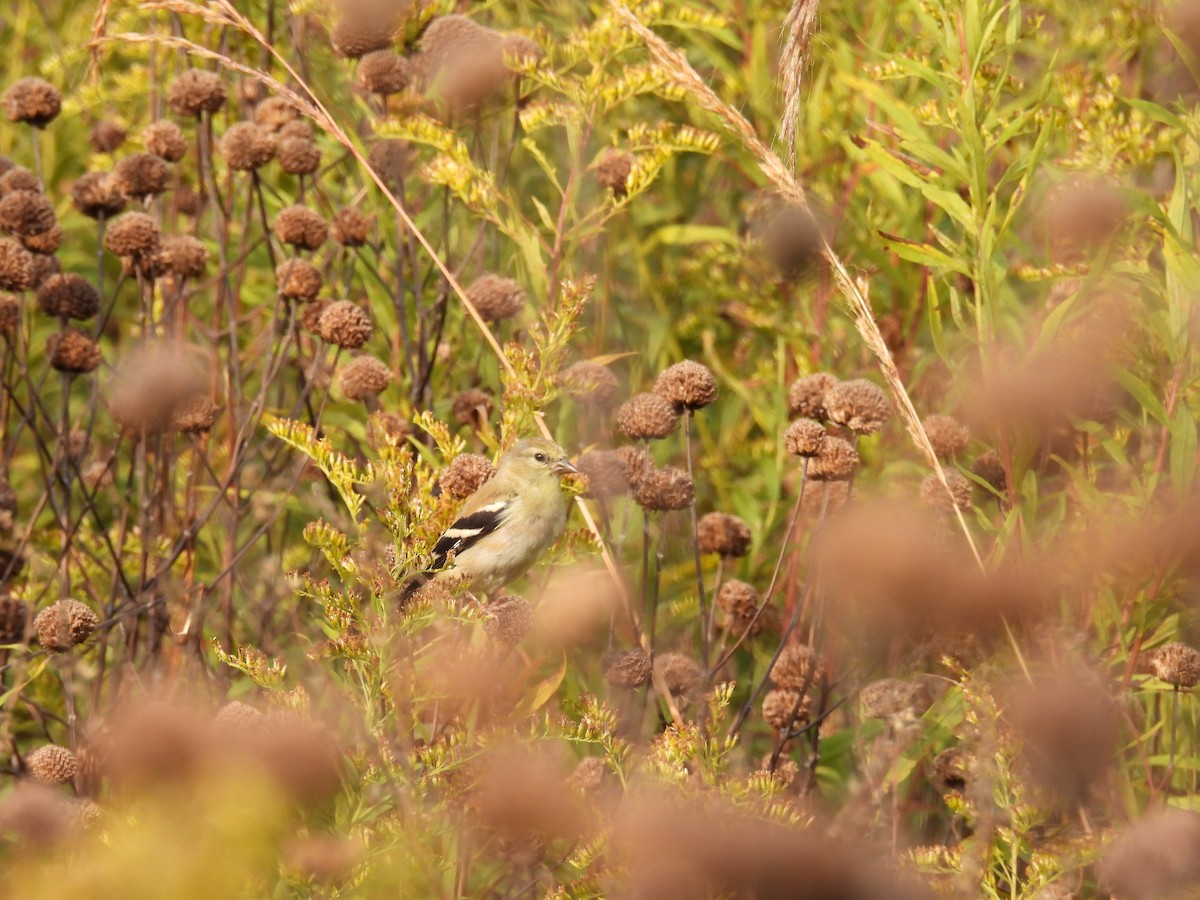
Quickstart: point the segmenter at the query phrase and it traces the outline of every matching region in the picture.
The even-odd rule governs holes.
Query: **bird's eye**
[[[535,454],[535,460],[540,463],[546,462],[547,456],[543,453],[540,452]]]

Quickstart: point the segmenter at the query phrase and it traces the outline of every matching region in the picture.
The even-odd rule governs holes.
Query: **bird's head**
[[[555,443],[544,438],[536,437],[524,439],[516,443],[501,459],[500,464],[501,469],[508,469],[520,474],[528,476],[544,475],[556,478],[579,471],[569,460],[565,451]]]

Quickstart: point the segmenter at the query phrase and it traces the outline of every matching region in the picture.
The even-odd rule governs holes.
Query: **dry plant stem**
[[[1169,797],[1174,773],[1178,723],[1178,699],[1180,691],[1177,686],[1172,690],[1171,713],[1171,730],[1169,743],[1168,764],[1164,776],[1162,790],[1165,797]]]
[[[610,0],[611,9],[645,42],[663,71],[703,108],[717,117],[728,131],[755,157],[761,170],[783,198],[804,208],[809,208],[805,191],[779,157],[763,143],[745,117],[721,100],[692,67],[681,52],[669,45],[648,28],[626,7],[615,0]],[[866,280],[853,277],[826,240],[822,237],[821,254],[831,268],[835,282],[846,300],[855,326],[864,341],[877,358],[884,380],[911,437],[949,497],[954,497],[943,469],[900,376],[891,353],[876,321],[866,294]],[[954,512],[979,567],[985,567],[961,510],[955,505]]]
[[[699,605],[699,623],[701,643],[701,655],[702,665],[707,669],[709,658],[709,624],[710,613],[705,591],[698,537],[698,525],[696,501],[694,491],[689,508],[691,529],[691,537]],[[694,485],[693,460],[691,438],[691,427],[694,411],[686,410],[684,417],[684,436],[687,471],[690,480]]]

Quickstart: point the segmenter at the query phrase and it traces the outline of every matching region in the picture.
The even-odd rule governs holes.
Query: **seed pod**
[[[858,379],[840,383],[829,389],[825,396],[825,406],[830,420],[859,434],[870,434],[880,430],[891,414],[891,405],[884,391],[876,385],[864,379]]]
[[[701,517],[697,525],[698,544],[701,553],[718,555],[727,558],[743,557],[748,553],[752,538],[748,525],[741,518],[722,512],[712,512]]]
[[[53,228],[57,222],[53,206],[47,198],[39,192],[31,191],[14,191],[4,195],[0,202],[0,230],[23,237],[41,234]]]
[[[677,407],[694,411],[711,404],[717,397],[717,388],[713,374],[708,367],[690,360],[685,360],[670,366],[659,375],[654,388],[654,392],[665,398]]]
[[[646,683],[650,680],[652,672],[651,658],[640,648],[611,654],[604,660],[604,676],[607,683],[613,686],[623,688],[634,688]]]
[[[280,131],[283,127],[299,118],[299,112],[288,99],[278,96],[273,96],[264,100],[255,107],[254,120],[257,124],[274,132]]]
[[[43,79],[35,77],[27,77],[16,82],[4,93],[3,102],[5,112],[10,121],[30,124],[37,128],[42,128],[57,117],[61,110],[62,98],[58,89]]]
[[[817,457],[820,453],[822,445],[827,436],[826,428],[815,420],[807,418],[801,418],[790,424],[784,435],[784,447],[787,452],[793,455],[805,458]]]
[[[1151,666],[1156,677],[1176,688],[1190,689],[1200,683],[1200,652],[1182,643],[1175,642],[1165,645],[1157,649],[1150,658]]]
[[[999,493],[1005,492],[1007,481],[1004,467],[998,453],[994,450],[988,450],[977,458],[971,467],[972,473],[983,480]]]
[[[0,645],[17,644],[25,640],[29,611],[28,605],[22,601],[4,594],[0,599]]]
[[[516,646],[530,630],[533,623],[533,609],[531,604],[523,598],[515,595],[505,595],[487,604],[485,610],[487,617],[484,623],[485,632],[494,642],[506,646]]]
[[[937,511],[952,515],[954,508],[967,509],[971,506],[972,496],[972,482],[956,470],[946,469],[945,474],[950,490],[949,494],[935,475],[928,476],[921,483],[920,494],[922,501]]]
[[[282,210],[277,214],[273,225],[276,235],[282,242],[311,251],[319,249],[328,238],[328,227],[325,221],[315,212],[303,206],[293,205]]]
[[[32,253],[44,256],[51,256],[59,250],[65,237],[62,229],[57,223],[48,230],[39,234],[22,236],[20,240],[23,246]]]
[[[378,396],[392,382],[392,372],[383,362],[371,356],[364,355],[353,358],[342,368],[339,377],[342,390],[346,397],[353,401],[364,401]]]
[[[219,417],[222,408],[210,398],[205,396],[198,396],[191,399],[183,401],[174,412],[172,416],[172,426],[179,433],[196,435],[206,433],[210,431]]]
[[[762,707],[764,720],[778,732],[794,729],[807,723],[811,707],[811,699],[807,695],[803,697],[796,691],[788,689],[776,689],[770,691],[764,696]]]
[[[647,440],[664,438],[675,431],[679,422],[679,415],[672,403],[656,393],[641,393],[631,398],[618,409],[616,415],[616,426],[621,433],[633,440]]]
[[[168,162],[179,162],[186,154],[188,145],[187,140],[181,128],[174,122],[167,120],[160,120],[149,125],[142,131],[142,141],[146,151],[163,159]]]
[[[92,219],[109,218],[121,212],[125,206],[126,200],[112,175],[105,172],[89,172],[77,179],[72,189],[72,197],[75,208]]]
[[[99,312],[101,300],[99,293],[90,281],[76,273],[53,275],[44,280],[37,291],[37,301],[40,309],[48,315],[72,319],[85,320],[94,316]]]
[[[164,240],[156,258],[157,268],[179,279],[201,277],[205,272],[209,256],[208,250],[201,241],[190,235],[171,235]]]
[[[218,75],[204,70],[189,69],[178,76],[169,89],[167,100],[169,108],[178,115],[199,117],[203,113],[215,113],[224,105],[226,98],[226,90]]]
[[[627,194],[628,179],[631,173],[633,165],[633,156],[614,148],[607,148],[599,156],[593,167],[596,179],[600,185],[609,189],[616,198],[624,198]]]
[[[489,273],[480,277],[468,288],[466,295],[485,322],[493,323],[514,316],[524,307],[525,293],[522,287],[514,280]]]
[[[491,461],[482,455],[466,453],[455,457],[440,474],[438,481],[439,488],[453,499],[463,500],[470,496],[492,477],[496,470]]]
[[[353,208],[343,208],[334,215],[332,232],[334,239],[343,246],[352,247],[362,246],[367,242],[372,222],[372,218]]]
[[[667,653],[655,657],[654,668],[664,685],[671,694],[678,697],[689,697],[703,684],[704,672],[701,666],[694,660],[680,653]]]
[[[106,230],[104,242],[107,249],[118,256],[136,259],[152,257],[160,248],[161,233],[159,227],[149,215],[139,212],[128,212],[114,220]]]
[[[482,428],[486,423],[492,411],[492,396],[483,390],[471,389],[458,394],[452,406],[452,414],[458,423],[471,426],[475,428]]]
[[[87,640],[95,630],[98,624],[97,616],[84,604],[72,599],[61,600],[41,611],[33,621],[41,646],[52,652],[65,652]]]
[[[623,495],[629,491],[630,487],[626,462],[618,451],[603,450],[601,451],[589,451],[581,455],[576,464],[579,471],[585,475],[588,483],[586,497],[609,498]]]
[[[693,479],[686,471],[672,466],[668,466],[661,469],[655,469],[640,480],[633,488],[633,499],[647,511],[674,511],[688,508],[695,500],[695,491]]]
[[[59,745],[49,744],[38,748],[26,758],[26,766],[31,777],[38,782],[49,785],[62,785],[74,781],[77,769],[76,755],[68,749]]]
[[[789,418],[804,417],[820,421],[827,418],[825,399],[827,393],[839,383],[837,377],[823,372],[799,378],[789,387],[788,402]]]
[[[578,361],[559,373],[557,381],[567,395],[581,404],[604,408],[609,408],[615,399],[619,386],[617,378],[607,367],[588,361]]]
[[[94,339],[78,331],[69,329],[63,332],[51,335],[47,343],[47,353],[52,367],[58,371],[71,375],[83,374],[93,371],[99,366],[102,358],[99,348]]]
[[[308,302],[314,300],[323,286],[323,278],[318,268],[305,259],[292,258],[283,261],[276,267],[275,274],[280,294],[287,299]]]
[[[315,142],[308,138],[300,137],[282,137],[279,146],[279,155],[280,165],[284,172],[294,175],[312,175],[319,169],[321,160],[321,153]]]
[[[15,241],[5,239],[0,241],[0,290],[19,292],[27,289],[33,285],[34,263],[31,253]]]
[[[139,199],[160,194],[167,189],[170,173],[167,163],[159,156],[149,153],[139,153],[122,159],[115,165],[113,173],[118,189],[128,198]]]
[[[321,337],[328,342],[344,349],[356,349],[364,345],[373,333],[373,326],[365,310],[351,301],[339,301],[330,304],[323,311],[320,318],[318,328]]]
[[[410,68],[408,60],[389,49],[382,49],[363,56],[358,65],[358,73],[359,85],[365,92],[385,96],[400,93],[408,86],[410,79]]]
[[[383,140],[373,144],[368,154],[367,163],[385,185],[394,190],[401,186],[410,167],[415,154],[412,149],[406,142],[399,140]]]
[[[89,143],[97,153],[110,153],[120,147],[127,138],[127,129],[118,122],[110,119],[104,119],[95,124],[89,132]]]
[[[229,127],[221,138],[220,151],[225,158],[229,168],[238,171],[252,171],[268,163],[275,155],[277,148],[275,139],[269,132],[252,122],[239,122]]]
[[[936,414],[926,418],[923,423],[926,433],[935,452],[940,459],[951,460],[964,450],[971,440],[971,431],[952,416]]]
[[[770,672],[770,678],[777,687],[808,691],[824,677],[824,668],[809,647],[799,643],[790,643],[781,652]]]
[[[37,193],[42,193],[42,187],[38,177],[31,171],[21,166],[13,166],[0,177],[0,197],[16,191],[31,191]]]

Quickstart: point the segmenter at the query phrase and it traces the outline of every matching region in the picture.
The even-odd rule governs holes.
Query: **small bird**
[[[578,471],[558,444],[543,438],[522,439],[500,458],[496,474],[467,499],[455,522],[436,543],[431,571],[439,570],[437,575],[422,574],[409,580],[401,591],[401,602],[407,601],[417,590],[435,578],[451,574],[463,578],[469,589],[491,594],[525,573],[565,531],[568,509],[567,500],[561,488],[561,476]]]

